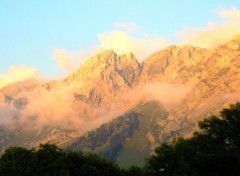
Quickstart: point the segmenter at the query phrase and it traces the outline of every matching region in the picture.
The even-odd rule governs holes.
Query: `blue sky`
[[[171,0],[167,1],[163,0],[120,0],[116,1],[104,0],[45,0],[38,1],[30,0],[0,0],[0,58],[1,62],[0,67],[0,74],[5,74],[10,66],[17,66],[23,64],[37,69],[45,76],[53,76],[68,74],[59,69],[54,54],[57,48],[63,49],[63,52],[67,52],[68,58],[80,51],[90,52],[95,47],[101,45],[99,34],[107,36],[113,31],[121,31],[134,38],[138,39],[142,37],[154,39],[154,37],[158,38],[162,38],[169,43],[177,42],[176,33],[184,31],[188,29],[202,29],[207,28],[210,21],[220,25],[224,20],[216,13],[220,10],[233,8],[240,9],[240,0],[201,0]],[[126,24],[132,23],[137,25],[137,29],[132,31],[126,28],[117,26],[116,23]],[[83,61],[85,56],[93,54],[89,53],[78,57]]]

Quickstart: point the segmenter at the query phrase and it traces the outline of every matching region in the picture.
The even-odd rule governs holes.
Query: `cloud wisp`
[[[93,47],[94,49],[90,51],[88,55],[90,56],[108,49],[112,49],[119,54],[124,54],[129,52],[133,52],[140,60],[143,60],[153,53],[158,51],[170,45],[172,41],[167,41],[164,37],[158,36],[152,36],[145,33],[141,35],[133,35],[139,32],[139,27],[137,23],[133,23],[116,22],[112,24],[119,30],[112,30],[108,32],[104,33],[99,33],[98,36],[99,44]],[[180,45],[192,45],[198,47],[212,49],[229,41],[235,37],[235,36],[240,34],[240,10],[235,7],[231,7],[233,8],[218,10],[216,11],[217,15],[221,18],[221,22],[208,22],[207,26],[202,28],[188,28],[182,31],[179,31],[173,34],[179,41]]]
[[[139,28],[138,24],[130,22],[130,23],[116,22],[112,24],[114,25],[113,26],[120,29],[125,29],[129,31],[129,32],[136,31],[138,28],[139,30]]]
[[[59,69],[62,70],[68,74],[71,73],[77,69],[82,62],[86,59],[91,56],[92,53],[89,51],[84,51],[80,50],[76,52],[71,52],[65,49],[61,48],[56,48],[53,53],[54,60],[56,61]]]
[[[91,130],[101,125],[110,121],[118,116],[123,114],[143,101],[155,101],[167,107],[175,105],[183,100],[191,90],[189,87],[182,85],[152,83],[144,85],[136,89],[128,89],[128,91],[120,92],[118,96],[116,97],[109,95],[108,99],[111,104],[103,103],[102,106],[98,107],[83,101],[78,101],[75,99],[76,91],[84,88],[76,82],[70,84],[63,82],[55,84],[51,89],[39,89],[29,92],[24,91],[18,96],[26,99],[27,104],[21,109],[16,108],[13,104],[7,105],[0,105],[0,125],[6,125],[13,128],[17,128],[21,126],[35,126],[40,128],[44,126],[57,126],[63,128],[70,128],[79,129],[83,131]]]
[[[15,66],[9,67],[7,73],[3,74],[0,74],[0,89],[3,88],[3,87],[13,83],[30,79],[38,79],[42,78],[40,71],[34,68],[30,67],[26,65],[18,65],[20,66]]]
[[[240,34],[240,10],[235,7],[230,8],[232,9],[224,10],[218,10],[217,12],[218,16],[222,18],[222,22],[221,23],[211,22],[208,23],[207,27],[203,28],[198,28],[192,29],[190,28],[183,31],[177,33],[177,37],[179,37],[182,45],[193,45],[199,47],[212,49],[233,39],[235,36]]]
[[[121,31],[112,31],[112,32],[104,34],[102,33],[98,35],[98,38],[100,42],[100,46],[96,47],[96,51],[98,52],[109,49],[112,49],[119,54],[125,54],[123,53],[133,52],[138,58],[142,60],[149,56],[151,54],[167,46],[168,44],[163,38],[159,37],[144,36],[142,37],[134,37],[125,32]]]

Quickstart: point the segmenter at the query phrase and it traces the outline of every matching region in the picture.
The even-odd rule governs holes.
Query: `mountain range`
[[[197,125],[198,121],[211,115],[216,114],[223,108],[240,100],[240,37],[238,36],[229,42],[214,49],[199,48],[192,46],[170,46],[153,54],[141,62],[133,53],[119,55],[112,50],[105,51],[88,59],[75,71],[62,80],[58,80],[45,82],[37,80],[28,80],[8,85],[0,90],[0,148],[3,152],[9,145],[24,146],[29,148],[36,147],[41,143],[55,143],[60,146],[72,150],[92,151],[98,153],[106,158],[117,161],[122,166],[127,166],[131,164],[142,165],[145,157],[149,156],[157,145],[170,141],[177,137],[190,137],[194,131],[198,129]]]

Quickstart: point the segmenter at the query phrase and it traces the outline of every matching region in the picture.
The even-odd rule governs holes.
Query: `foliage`
[[[126,176],[144,176],[145,174],[145,173],[144,169],[136,166],[132,166],[127,169],[123,171],[123,175]]]
[[[86,134],[82,136],[68,147],[68,149],[73,150],[82,150],[93,151],[97,153],[101,156],[108,160],[115,161],[118,153],[120,152],[123,146],[126,139],[131,137],[136,129],[138,128],[139,124],[139,115],[136,113],[132,112],[121,116],[120,116],[110,122],[106,124],[101,125],[100,127],[93,131],[91,131]]]
[[[145,168],[148,175],[155,176],[153,175],[174,176],[213,176],[224,175],[233,176],[240,175],[239,165],[240,167],[240,102],[227,109],[222,110],[220,117],[213,116],[199,123],[200,131],[195,133],[191,139],[183,139],[181,138],[171,143],[165,143],[163,144],[155,150],[155,154],[149,158],[146,162]]]
[[[107,161],[103,159],[95,154],[90,153],[84,154],[80,152],[63,151],[55,145],[49,144],[41,144],[38,150],[29,150],[24,148],[18,147],[11,147],[7,149],[0,159],[0,175],[3,176],[83,176],[87,175],[102,176],[108,176],[112,175],[119,176],[121,175],[121,171],[119,167],[115,163]]]

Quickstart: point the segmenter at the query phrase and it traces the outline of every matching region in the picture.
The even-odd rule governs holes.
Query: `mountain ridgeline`
[[[30,147],[35,147],[42,143],[54,143],[62,147],[74,150],[94,151],[109,159],[117,161],[122,166],[128,166],[132,164],[143,165],[144,158],[149,156],[160,143],[167,142],[179,136],[190,137],[194,131],[198,129],[197,122],[213,114],[218,114],[221,109],[240,100],[240,41],[238,37],[212,50],[188,46],[171,46],[157,52],[140,62],[132,53],[119,55],[110,49],[88,59],[73,73],[69,75],[64,79],[59,81],[42,82],[34,80],[28,80],[12,84],[0,89],[0,115],[3,120],[0,125],[1,143],[1,151],[11,145]]]

